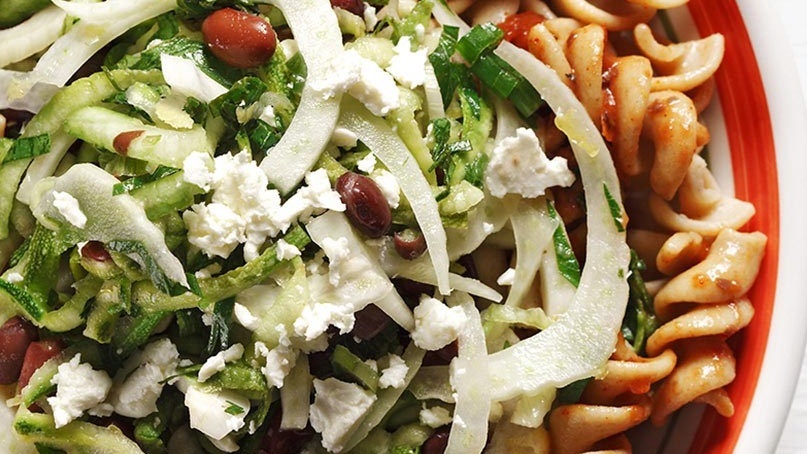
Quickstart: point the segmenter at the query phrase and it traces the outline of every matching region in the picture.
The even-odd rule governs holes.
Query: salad
[[[582,2],[397,0],[185,0],[15,1],[0,16],[0,67],[0,270],[0,376],[7,409],[0,445],[11,452],[121,453],[226,452],[260,453],[337,452],[369,453],[578,452],[627,444],[624,431],[649,419],[658,424],[691,400],[701,400],[730,416],[732,405],[721,388],[733,379],[733,355],[723,340],[749,322],[754,308],[745,297],[764,253],[765,235],[738,231],[754,213],[752,205],[721,194],[701,156],[709,131],[697,119],[711,96],[708,83],[722,56],[722,36],[682,43],[666,42],[646,24],[665,15],[654,2],[612,1],[604,19],[580,13]],[[716,373],[681,389],[676,373],[706,354],[726,361],[707,365]],[[680,333],[704,320],[712,321],[711,332]],[[702,276],[702,289],[691,289],[692,275]]]

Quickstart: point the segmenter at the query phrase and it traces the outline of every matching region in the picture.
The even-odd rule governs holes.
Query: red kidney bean
[[[34,372],[48,360],[56,356],[63,350],[63,346],[58,340],[52,339],[48,339],[30,343],[30,344],[25,352],[25,356],[19,376],[18,387],[20,389],[27,385]]]
[[[371,304],[355,313],[355,321],[353,329],[351,332],[354,336],[362,340],[369,340],[373,338],[386,328],[391,320],[388,315],[375,305]]]
[[[111,256],[102,243],[98,241],[89,241],[81,248],[80,253],[82,257],[101,262],[107,261],[112,259]]]
[[[363,15],[365,8],[365,3],[361,0],[330,0],[331,5],[334,7],[338,7],[342,9],[350,12],[361,17]]]
[[[36,327],[26,320],[16,315],[4,323],[0,329],[0,384],[5,385],[16,382],[20,376],[20,372],[22,368],[26,351],[31,343],[38,338],[38,333]]]
[[[270,59],[274,53],[277,45],[276,35],[270,23],[258,16],[230,8],[225,8],[216,11],[209,15],[202,23],[202,32],[204,41],[213,54],[228,65],[240,68],[253,68],[261,65]]]
[[[445,452],[448,442],[450,431],[449,426],[443,426],[436,429],[434,433],[425,441],[421,448],[421,454],[441,454]]]
[[[353,172],[349,172],[340,176],[336,183],[336,190],[340,195],[343,202],[346,206],[346,214],[356,228],[370,238],[379,238],[388,232],[391,222],[391,211],[387,201],[377,184],[370,178]]]
[[[116,152],[122,155],[126,156],[132,141],[142,135],[146,131],[140,130],[135,130],[133,131],[129,131],[123,132],[117,135],[113,140],[113,147]]]
[[[394,233],[394,240],[393,244],[395,249],[401,257],[408,260],[412,260],[422,255],[427,250],[427,245],[424,236],[419,232],[409,229]]]

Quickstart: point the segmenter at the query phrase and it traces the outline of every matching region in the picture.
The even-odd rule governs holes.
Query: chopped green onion
[[[456,49],[472,67],[484,53],[494,47],[501,41],[504,36],[504,32],[498,27],[491,23],[486,23],[474,27],[456,43]]]

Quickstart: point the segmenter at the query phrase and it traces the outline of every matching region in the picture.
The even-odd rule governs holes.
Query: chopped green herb
[[[551,201],[547,201],[547,205],[548,211],[551,217],[560,223],[553,233],[553,243],[560,273],[564,278],[576,287],[579,287],[581,272],[580,267],[565,231],[562,220],[556,211]]]
[[[239,415],[244,413],[245,409],[242,407],[228,400],[228,401],[225,402],[229,405],[224,409],[225,413],[232,415]]]
[[[629,288],[629,296],[628,305],[622,326],[622,332],[624,337],[633,347],[638,354],[644,354],[647,338],[659,327],[659,322],[654,312],[653,305],[653,300],[646,287],[642,274],[646,269],[646,265],[635,250],[631,250],[631,260],[629,266],[630,271],[627,277]]]
[[[49,134],[42,134],[30,137],[21,137],[17,139],[8,139],[2,138],[0,141],[12,141],[10,148],[2,161],[4,163],[18,160],[31,158],[48,153],[50,151],[51,139]]]
[[[606,197],[610,212],[613,218],[618,231],[621,232],[625,232],[625,220],[623,212],[621,207],[611,193],[609,189],[605,183],[603,185],[605,197]]]
[[[146,184],[156,181],[173,174],[179,171],[179,169],[165,166],[159,166],[153,173],[139,176],[135,176],[113,186],[113,195],[119,195],[142,187]]]

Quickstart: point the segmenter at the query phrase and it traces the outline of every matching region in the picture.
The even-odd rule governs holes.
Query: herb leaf
[[[50,152],[51,139],[49,134],[40,134],[40,135],[29,137],[22,137],[15,139],[0,139],[4,141],[13,141],[9,149],[2,162],[5,163],[17,160],[32,158]]]
[[[576,287],[579,287],[581,272],[580,267],[564,229],[562,220],[555,209],[551,201],[547,200],[547,207],[551,218],[559,221],[559,225],[555,230],[553,234],[553,243],[555,252],[557,257],[557,261],[560,274],[568,281]]]

